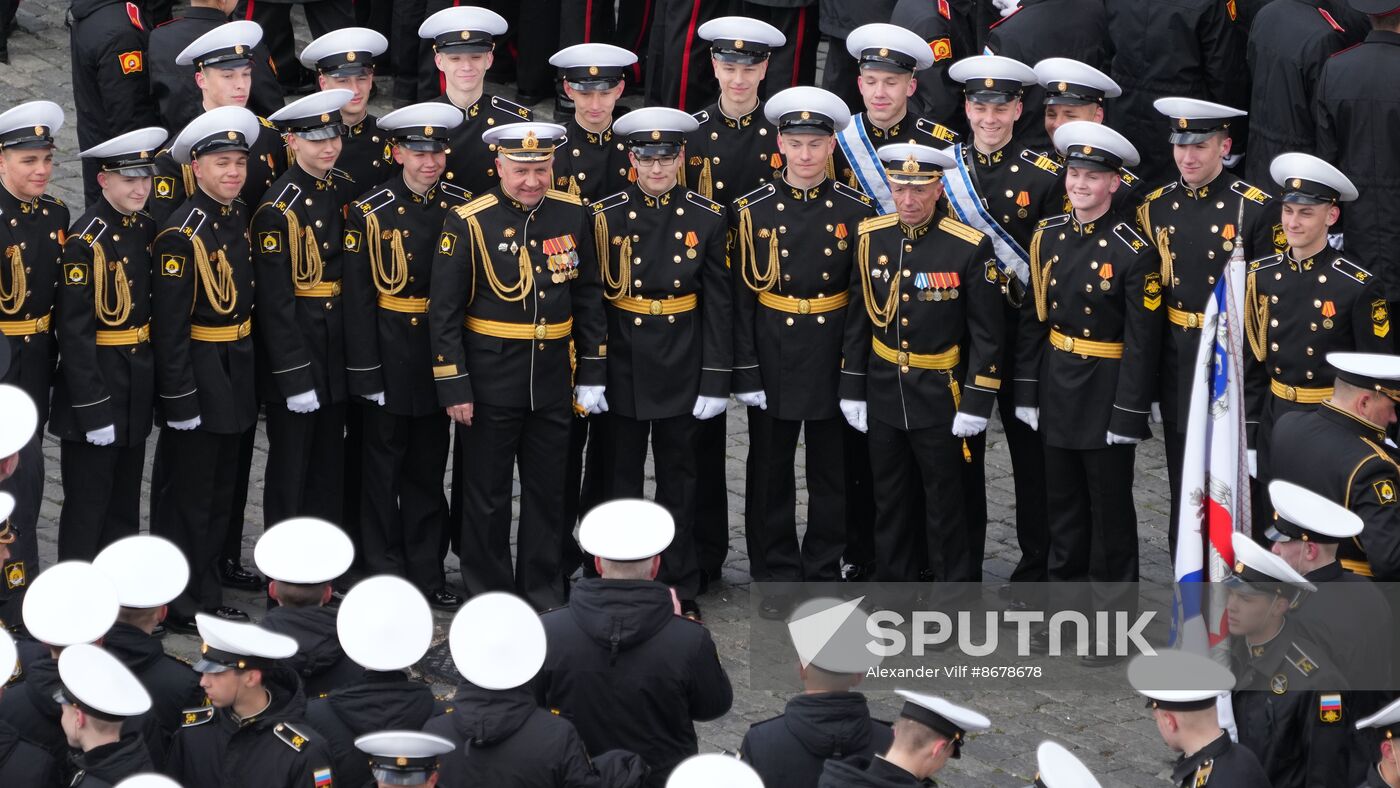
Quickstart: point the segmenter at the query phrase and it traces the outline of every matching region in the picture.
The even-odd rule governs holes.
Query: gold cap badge
[[[321,122],[325,123],[330,121],[330,117],[328,113],[323,113],[320,117]]]
[[[227,131],[227,138],[230,140],[236,140],[238,136],[236,132],[232,131]]]
[[[349,62],[353,62],[356,60],[357,56],[355,52],[351,51],[351,52],[346,53],[346,60]]]
[[[1178,124],[1179,128],[1183,129],[1187,128],[1189,124],[1188,119],[1184,118],[1178,118]]]
[[[652,140],[659,140],[661,137],[661,132],[658,130],[653,130],[650,135]]]
[[[1067,90],[1068,86],[1066,82],[1060,81],[1057,86],[1058,91],[1063,92]]]
[[[911,153],[902,165],[902,171],[908,173],[917,173],[919,170],[919,164],[915,156]]]
[[[992,88],[995,84],[995,80],[989,77],[984,80],[984,86],[988,88]]]
[[[528,150],[536,150],[539,146],[539,142],[535,132],[532,130],[526,133],[526,135],[522,141],[522,148]]]
[[[599,70],[597,66],[589,66],[588,72],[590,75],[595,76],[599,74]]]

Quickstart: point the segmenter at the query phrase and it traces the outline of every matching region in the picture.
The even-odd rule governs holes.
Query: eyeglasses
[[[650,157],[637,157],[637,165],[639,169],[647,167],[658,166],[663,168],[673,166],[677,163],[680,155],[670,155],[672,156]]]

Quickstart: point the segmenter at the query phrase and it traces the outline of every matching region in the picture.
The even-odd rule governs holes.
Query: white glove
[[[760,391],[739,393],[734,394],[734,399],[741,404],[750,407],[756,407],[762,410],[766,410],[767,403],[765,391],[759,390]]]
[[[608,411],[608,407],[604,396],[605,386],[576,386],[575,391],[575,400],[588,416]]]
[[[107,446],[113,444],[115,440],[115,429],[114,425],[108,425],[101,428],[86,433],[86,440],[91,444],[98,446]]]
[[[700,420],[707,420],[717,416],[724,412],[728,402],[727,398],[709,397],[701,395],[697,399],[691,415]]]
[[[168,422],[168,426],[173,429],[181,431],[193,430],[197,428],[201,425],[202,421],[201,416],[197,416],[191,419],[179,421]]]
[[[1140,443],[1142,439],[1118,435],[1110,431],[1106,433],[1106,441],[1108,445],[1134,445]]]
[[[381,391],[373,394],[365,395],[361,395],[363,399],[375,403],[376,405],[383,406],[385,405],[385,392]]]
[[[1020,0],[993,0],[993,4],[997,7],[1002,17],[1008,16],[1016,11],[1019,5]]]
[[[1340,233],[1333,234],[1329,233],[1327,237],[1327,241],[1329,246],[1338,251],[1344,251],[1344,235]]]
[[[867,403],[863,401],[842,399],[839,403],[840,410],[850,426],[860,432],[865,433],[868,429],[867,416],[868,412]]]
[[[1038,431],[1039,413],[1038,407],[1018,406],[1014,412],[1016,418],[1024,423],[1032,429]]]
[[[979,434],[985,430],[989,419],[959,412],[955,416],[952,426],[951,431],[954,436],[960,438],[967,438]]]
[[[304,414],[313,412],[319,408],[319,401],[314,389],[309,391],[298,394],[288,398],[286,403],[289,410],[296,413]]]
[[[1257,478],[1257,450],[1249,449],[1251,450],[1247,450],[1247,464],[1248,472],[1250,477]]]
[[[1163,423],[1163,419],[1160,404],[1159,402],[1153,402],[1150,407],[1150,423],[1155,424],[1159,424]]]

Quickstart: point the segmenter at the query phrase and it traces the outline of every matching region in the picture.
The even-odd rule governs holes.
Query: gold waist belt
[[[758,302],[765,307],[785,313],[805,315],[810,314],[819,314],[834,311],[845,307],[849,301],[849,295],[846,291],[830,296],[806,299],[801,299],[776,295],[767,291],[758,293]]]
[[[251,335],[251,319],[246,319],[241,324],[226,326],[209,326],[191,325],[191,339],[206,342],[233,342]]]
[[[115,347],[135,345],[150,342],[150,326],[147,324],[140,327],[122,330],[96,330],[96,346]]]
[[[428,299],[413,297],[400,297],[379,293],[377,299],[378,307],[391,311],[412,314],[422,314],[428,312]]]
[[[557,324],[542,324],[517,323],[489,320],[468,316],[465,321],[465,327],[475,333],[505,339],[542,340],[553,340],[567,338],[571,334],[573,322],[572,318]]]
[[[51,313],[40,318],[31,320],[12,320],[0,321],[0,334],[11,337],[23,337],[48,332],[51,324]]]
[[[628,297],[609,300],[610,304],[624,311],[645,315],[674,315],[694,310],[699,302],[696,293],[677,297],[657,300]]]
[[[960,351],[958,347],[954,346],[938,354],[922,354],[896,350],[886,345],[877,338],[872,338],[872,347],[877,356],[891,363],[904,367],[912,367],[940,371],[949,371],[955,368],[960,360]]]
[[[1308,404],[1317,404],[1332,396],[1333,392],[1333,387],[1296,387],[1286,385],[1275,379],[1271,379],[1270,384],[1271,392],[1276,396],[1287,401]]]
[[[1049,342],[1053,348],[1066,352],[1107,359],[1122,359],[1124,344],[1120,342],[1110,342],[1092,341],[1085,339],[1078,339],[1066,335],[1052,328],[1049,333]]]
[[[1205,316],[1203,313],[1195,312],[1189,312],[1177,309],[1173,307],[1168,307],[1167,312],[1168,318],[1171,323],[1180,327],[1191,329],[1199,329],[1204,326]]]
[[[341,295],[342,286],[340,280],[334,281],[324,281],[314,286],[307,288],[303,288],[297,285],[294,289],[294,293],[297,297],[310,298],[321,298],[332,297]]]

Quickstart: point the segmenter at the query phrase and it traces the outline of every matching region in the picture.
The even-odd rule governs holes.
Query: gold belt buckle
[[[1072,353],[1074,352],[1075,338],[1071,336],[1065,335],[1062,350]]]
[[[811,304],[809,299],[798,299],[798,313],[802,315],[808,315],[811,311]]]
[[[1186,323],[1187,327],[1192,329],[1200,327],[1200,322],[1197,313],[1192,312],[1187,315]]]
[[[663,306],[660,300],[651,300],[649,306],[649,313],[654,316],[662,314]]]
[[[340,281],[336,281],[332,283],[331,289],[333,296],[337,296],[341,295],[342,291],[342,285]]]
[[[246,321],[238,325],[237,331],[237,335],[240,339],[249,336],[251,329],[251,322]]]
[[[541,340],[546,338],[547,331],[547,326],[542,323],[534,327],[534,337]]]
[[[1285,386],[1284,389],[1285,399],[1292,402],[1296,402],[1298,395],[1296,387],[1292,386]]]
[[[150,328],[149,324],[146,324],[137,329],[137,338],[139,342],[148,342],[150,337]]]
[[[909,366],[910,353],[906,351],[898,351],[896,354],[896,361],[901,366]]]

